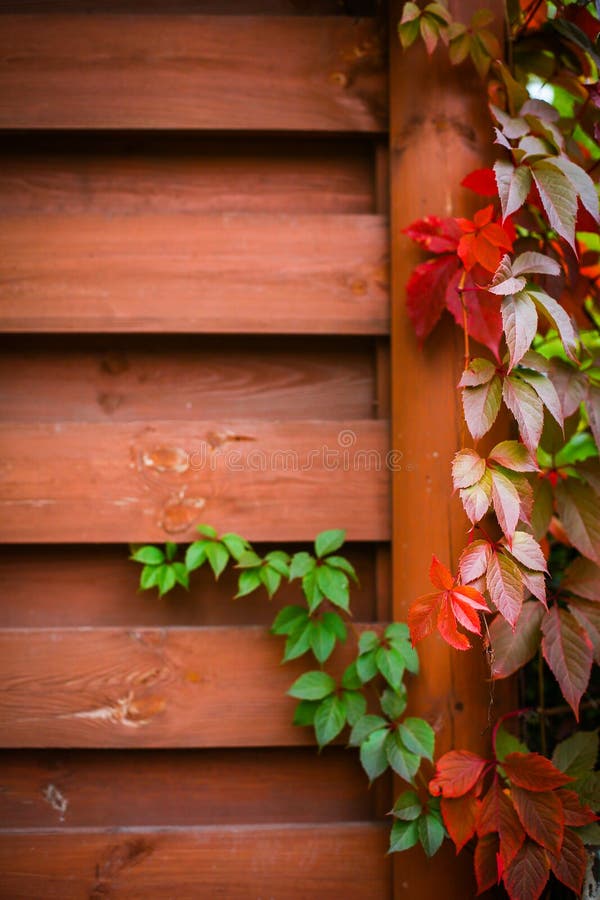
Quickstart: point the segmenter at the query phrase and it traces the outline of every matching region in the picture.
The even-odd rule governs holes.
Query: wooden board
[[[0,581],[6,601],[0,604],[0,628],[98,626],[152,627],[271,624],[280,606],[299,602],[302,596],[300,582],[284,583],[273,600],[269,601],[263,588],[240,600],[232,600],[237,591],[238,571],[229,566],[216,583],[208,565],[195,571],[188,592],[179,587],[160,599],[155,590],[138,592],[138,584],[141,567],[128,559],[128,548],[122,545],[110,546],[29,545],[0,547]],[[368,621],[390,617],[377,615],[377,610],[389,602],[389,590],[377,581],[375,563],[375,546],[368,544],[348,544],[342,551],[355,567],[360,583],[351,587],[351,608],[356,621]],[[274,545],[256,545],[257,552],[263,556]],[[310,544],[286,546],[287,550],[311,549]]]
[[[0,421],[27,422],[178,420],[190,421],[223,417],[274,419],[290,418],[331,420],[370,419],[376,410],[375,383],[375,352],[371,340],[315,336],[308,342],[306,338],[164,335],[91,336],[73,335],[14,335],[5,339],[0,361]]]
[[[388,329],[388,303],[385,220],[376,216],[306,216],[226,214],[210,216],[160,215],[106,217],[98,216],[15,216],[0,236],[0,255],[10,263],[0,286],[0,329],[7,331],[112,331],[385,334]]]
[[[237,628],[212,628],[126,629],[83,628],[69,629],[17,629],[0,631],[0,731],[4,747],[182,747],[289,746],[313,743],[312,730],[291,725],[296,702],[285,694],[292,683],[307,667],[303,659],[280,665],[284,642],[259,627]],[[353,656],[355,643],[352,639],[337,649],[328,664],[330,673],[340,675]]]
[[[373,820],[375,791],[367,789],[368,780],[360,765],[357,752],[331,746],[318,753],[314,747],[198,750],[8,750],[0,751],[0,820],[5,828],[38,829],[182,826],[351,821]]]
[[[357,132],[379,133],[386,128],[386,98],[382,48],[373,21],[331,17],[247,17],[232,19],[225,17],[158,15],[114,16],[97,14],[86,17],[74,15],[4,15],[0,35],[0,128],[122,129],[180,129]]]
[[[182,900],[281,898],[292,900],[360,900],[390,896],[390,858],[385,855],[388,843],[387,828],[377,824],[337,823],[333,825],[241,826],[166,830],[148,829],[107,833],[76,830],[71,833],[7,833],[0,842],[1,897],[5,900],[94,900],[115,896],[127,900],[155,900],[172,897]]]
[[[312,139],[299,135],[293,138],[244,135],[243,140],[201,134],[73,132],[68,137],[56,132],[37,133],[33,142],[28,134],[5,132],[0,150],[0,215],[31,214],[37,216],[63,214],[137,215],[150,213],[194,215],[219,212],[326,213],[374,213],[373,147],[371,139],[352,136]]]
[[[1,492],[0,540],[11,542],[134,542],[194,539],[196,524],[206,521],[221,531],[236,531],[253,541],[312,540],[317,532],[332,527],[346,528],[350,540],[386,540],[389,534],[387,450],[388,442],[386,422],[375,421],[266,423],[256,420],[229,422],[101,424],[7,425],[0,426]]]

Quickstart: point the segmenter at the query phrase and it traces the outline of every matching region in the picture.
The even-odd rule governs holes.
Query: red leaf
[[[458,631],[456,621],[448,595],[444,595],[438,616],[437,625],[439,631],[443,639],[451,646],[459,650],[466,650],[470,649],[471,645],[467,637]]]
[[[489,168],[482,168],[471,172],[460,182],[461,186],[469,189],[482,196],[495,197],[497,194],[497,188],[495,176],[493,170]]]
[[[403,233],[432,253],[455,253],[462,233],[456,219],[452,218],[442,219],[436,216],[429,216],[421,220],[416,221],[403,230]]]
[[[451,751],[443,755],[437,762],[435,775],[429,784],[430,793],[434,796],[441,796],[453,798],[462,797],[472,789],[481,775],[487,763],[486,760],[468,751]]]
[[[522,611],[514,631],[502,616],[496,616],[489,627],[492,650],[492,674],[494,678],[504,678],[512,674],[528,662],[535,654],[539,647],[541,639],[541,620],[545,613],[543,608],[538,602],[527,602],[522,606]]]
[[[556,791],[556,793],[562,803],[565,825],[576,827],[591,824],[599,819],[589,807],[582,804],[578,794],[574,791],[561,788]]]
[[[582,897],[583,881],[587,865],[587,856],[584,845],[579,835],[569,829],[565,829],[562,847],[559,855],[549,854],[550,865],[554,874],[560,881],[574,892],[576,897]]]
[[[472,338],[490,349],[494,356],[499,360],[499,347],[503,332],[499,298],[484,290],[478,290],[470,274],[465,280],[463,295],[467,317],[467,325],[469,333]],[[458,288],[461,274],[457,272],[449,282],[446,298],[446,304],[459,326],[463,327],[464,321],[463,309]]]
[[[518,815],[525,830],[531,838],[554,853],[559,853],[563,841],[564,823],[564,816],[560,799],[554,791],[536,792],[513,786],[512,793],[512,800]]]
[[[558,682],[563,695],[571,707],[577,720],[579,719],[579,705],[581,697],[589,682],[593,658],[593,646],[587,634],[571,613],[554,605],[542,622],[542,650],[545,659]]]
[[[432,554],[432,560],[429,571],[429,578],[434,587],[438,588],[442,591],[452,589],[455,581],[454,577],[448,568],[442,564],[436,556]]]
[[[549,875],[549,863],[545,852],[542,847],[527,840],[523,846],[509,869],[504,872],[503,881],[511,900],[539,900]]]
[[[474,862],[477,885],[477,893],[480,894],[493,887],[499,882],[500,874],[498,870],[498,850],[499,844],[497,834],[488,834],[478,840],[475,852]]]
[[[508,867],[520,849],[525,839],[525,832],[511,801],[504,792],[499,782],[495,780],[483,800],[477,825],[477,832],[480,837],[497,830],[500,841],[500,853],[504,869]]]
[[[551,761],[537,753],[522,753],[516,752],[507,755],[502,764],[507,777],[513,785],[535,792],[547,792],[571,782],[572,778],[566,775],[553,765]]]
[[[523,586],[521,573],[516,563],[503,553],[494,552],[491,556],[487,571],[486,581],[491,600],[501,614],[514,629],[520,614],[523,600]]]
[[[408,624],[411,636],[413,646],[426,637],[433,631],[438,613],[438,608],[443,594],[439,592],[432,592],[416,599],[409,609],[408,616]]]
[[[406,286],[406,302],[408,314],[420,343],[432,332],[446,306],[446,298],[448,286],[459,265],[458,259],[453,255],[446,255],[422,263],[415,267]]]
[[[479,801],[470,792],[460,798],[448,798],[442,797],[440,805],[442,816],[447,830],[456,847],[457,854],[474,835],[479,805]]]

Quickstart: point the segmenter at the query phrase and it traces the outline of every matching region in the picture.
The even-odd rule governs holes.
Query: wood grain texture
[[[374,347],[369,339],[320,337],[305,338],[279,337],[116,335],[99,337],[88,335],[15,335],[5,340],[0,359],[0,421],[47,423],[61,421],[112,422],[204,419],[226,417],[273,419],[291,418],[333,420],[370,419],[376,410]]]
[[[51,221],[37,216],[15,216],[0,236],[0,254],[10,262],[0,282],[0,329],[7,331],[113,331],[385,334],[388,329],[388,303],[385,220],[376,216],[305,216],[228,214],[217,216],[54,216]]]
[[[17,629],[0,631],[0,731],[4,747],[206,747],[291,746],[313,743],[312,730],[291,725],[296,702],[285,694],[292,683],[308,667],[302,659],[281,666],[283,642],[260,627],[217,628],[121,629],[88,628],[68,629]],[[354,646],[352,642],[337,648],[327,667],[338,677],[353,657]]]
[[[190,129],[251,131],[380,132],[386,129],[386,94],[381,45],[373,21],[331,17],[229,17],[152,15],[124,17],[97,14],[86,16],[4,15],[0,37],[0,128]]]
[[[4,834],[0,843],[1,897],[6,900],[98,900],[113,896],[130,900],[154,900],[171,897],[187,900],[282,898],[293,900],[363,900],[390,896],[390,861],[385,855],[388,841],[386,826],[375,824],[337,823],[333,825],[241,826],[167,830],[132,830],[110,833],[76,830],[68,834],[42,833]]]
[[[154,591],[137,591],[141,566],[128,561],[128,548],[124,546],[63,545],[5,546],[0,547],[0,583],[9,602],[0,604],[0,628],[96,626],[154,627],[271,624],[280,606],[299,602],[302,596],[299,581],[284,583],[273,600],[269,601],[263,588],[240,600],[232,600],[237,591],[238,572],[230,565],[216,583],[208,565],[197,570],[192,575],[189,593],[179,586],[162,598]],[[389,602],[389,590],[376,577],[376,544],[347,544],[342,551],[355,567],[361,584],[351,588],[351,604],[353,613],[358,622],[389,618],[389,608],[386,615],[378,615],[376,611]],[[287,551],[311,550],[310,544],[284,545]],[[273,545],[255,545],[260,556],[273,549]]]
[[[0,215],[32,214],[37,216],[61,214],[84,215],[200,214],[226,212],[319,213],[374,213],[373,147],[370,139],[358,136],[310,138],[302,135],[270,137],[246,135],[241,139],[224,138],[206,134],[73,132],[68,134],[46,132],[31,134],[5,133],[0,151]]]
[[[388,489],[390,476],[385,466],[388,443],[386,422],[351,420],[345,423],[236,421],[187,424],[183,422],[27,425],[11,423],[0,427],[1,493],[0,539],[9,542],[140,542],[170,539],[185,541],[194,540],[196,524],[209,522],[220,531],[236,531],[253,541],[309,541],[320,531],[334,526],[346,529],[349,540],[387,540],[389,533]]]
[[[286,748],[195,750],[6,750],[0,751],[0,820],[5,828],[48,829],[228,825],[304,822],[366,821],[375,818],[374,792],[367,789],[367,778],[359,763],[358,754],[341,747],[327,747],[319,754],[314,747]]]

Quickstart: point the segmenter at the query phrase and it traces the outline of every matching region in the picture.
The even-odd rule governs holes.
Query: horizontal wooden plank
[[[194,750],[84,750],[0,750],[0,820],[6,828],[41,828],[104,827],[228,825],[303,822],[366,821],[376,818],[375,789],[367,790],[367,779],[355,752],[341,747],[329,747],[319,754],[313,747],[285,748]],[[391,785],[386,782],[387,802],[384,811],[390,810]]]
[[[324,213],[375,213],[373,144],[371,139],[357,137],[309,139],[305,137],[245,136],[243,142],[205,134],[62,132],[26,133],[4,133],[0,154],[0,215],[31,214],[36,216],[62,214],[138,215],[151,213],[196,215],[221,212]]]
[[[39,422],[74,421],[144,421],[218,417],[320,419],[325,420],[370,419],[376,412],[375,349],[370,339],[315,336],[309,343],[303,338],[273,336],[263,337],[163,335],[94,336],[90,335],[14,335],[5,345],[0,356],[0,421]]]
[[[338,823],[334,825],[243,826],[169,830],[132,830],[109,833],[75,830],[71,833],[6,833],[0,840],[1,897],[15,900],[97,900],[109,896],[153,900],[176,896],[180,900],[212,900],[217,897],[238,900],[253,898],[285,898],[289,900],[359,900],[387,900],[391,894],[391,864],[386,852],[388,844],[388,827],[377,824]]]
[[[4,747],[178,747],[289,746],[312,743],[311,729],[295,727],[291,724],[296,701],[285,695],[292,682],[308,667],[300,659],[281,666],[283,642],[261,627],[192,629],[17,629],[0,631],[0,741]],[[355,646],[351,639],[332,655],[330,672],[340,674],[352,657]]]
[[[349,540],[388,540],[389,532],[388,428],[385,421],[354,421],[331,423],[300,421],[264,422],[258,421],[133,423],[28,425],[13,423],[0,426],[0,540],[8,542],[140,542],[166,539],[193,540],[197,523],[210,522],[220,531],[238,531],[252,541],[308,541],[324,528],[346,528]]]
[[[59,545],[9,546],[0,546],[0,583],[10,602],[0,603],[0,627],[39,627],[108,626],[149,627],[271,624],[280,606],[299,602],[301,589],[298,581],[283,585],[273,600],[268,602],[266,591],[262,588],[241,600],[232,600],[237,591],[237,571],[230,566],[216,582],[207,565],[192,575],[189,593],[178,587],[161,599],[155,591],[137,592],[140,566],[128,560],[129,552],[126,546]],[[375,544],[348,544],[342,550],[355,567],[360,583],[351,588],[351,605],[354,616],[359,622],[379,619],[378,611],[389,599],[385,587],[377,581],[375,565]],[[263,556],[274,545],[256,545],[257,552]],[[310,549],[310,545],[284,545],[290,551]]]
[[[382,133],[386,128],[386,93],[382,47],[378,30],[373,21],[336,17],[227,17],[155,15],[123,17],[97,14],[87,17],[65,15],[61,16],[27,15],[3,16],[0,38],[0,128],[195,129]]]
[[[385,220],[377,216],[305,216],[228,214],[197,217],[169,215],[105,217],[98,216],[12,217],[0,236],[0,255],[9,262],[0,282],[0,329],[8,331],[103,331],[323,333],[385,334],[388,328],[387,239]]]
[[[16,13],[42,13],[51,14],[68,12],[87,13],[109,12],[120,13],[167,12],[233,15],[266,14],[285,15],[346,15],[350,14],[365,16],[374,15],[378,9],[378,0],[298,0],[0,0],[0,11]]]

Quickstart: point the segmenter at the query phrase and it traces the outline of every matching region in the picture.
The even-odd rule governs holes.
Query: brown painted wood
[[[375,817],[373,792],[367,789],[367,778],[359,763],[357,753],[341,747],[327,747],[319,754],[314,747],[286,748],[195,750],[88,750],[0,751],[0,820],[5,828],[49,829],[228,825],[303,822],[368,821]]]
[[[128,559],[129,554],[127,546],[54,545],[14,546],[0,546],[0,583],[8,600],[0,605],[0,628],[98,626],[155,627],[271,624],[280,606],[301,602],[300,582],[283,583],[275,598],[269,602],[264,588],[236,601],[238,571],[229,566],[217,582],[207,565],[193,572],[189,593],[178,587],[161,599],[155,591],[137,591],[141,567]],[[390,616],[377,614],[380,604],[380,591],[373,544],[348,544],[342,551],[355,567],[360,583],[351,587],[351,605],[354,616],[358,621],[385,620]],[[284,545],[290,551],[311,549],[310,544]],[[254,545],[261,556],[273,549],[272,545]],[[389,603],[389,593],[381,589],[381,602]]]
[[[166,831],[154,829],[107,833],[76,830],[71,833],[26,833],[4,835],[0,845],[1,897],[12,900],[96,900],[109,896],[150,900],[168,897],[192,900],[226,897],[230,900],[246,900],[250,897],[283,897],[293,900],[363,900],[367,897],[384,898],[390,894],[390,864],[385,855],[387,836],[385,826],[370,824],[338,823],[331,825],[238,826]]]
[[[0,329],[7,331],[90,331],[358,333],[385,334],[388,330],[386,241],[385,220],[375,216],[287,216],[226,214],[211,216],[126,216],[111,218],[96,216],[14,217],[0,235],[0,253],[10,261],[10,271],[0,283]]]
[[[196,524],[208,521],[221,531],[238,531],[251,540],[311,540],[317,532],[334,526],[347,529],[348,540],[385,540],[389,536],[388,473],[385,466],[388,439],[386,422],[356,421],[333,423],[294,421],[276,423],[244,421],[82,424],[26,425],[11,423],[0,427],[0,452],[2,460],[0,539],[9,542],[143,542],[170,538],[183,541],[194,540]]]
[[[13,336],[6,338],[0,361],[0,421],[29,422],[84,421],[88,422],[186,420],[228,417],[275,419],[279,418],[338,420],[371,418],[375,411],[375,364],[370,340],[313,337],[310,341],[296,337],[178,336],[151,335],[105,336]]]
[[[313,743],[310,730],[291,725],[296,701],[285,695],[291,684],[308,667],[303,659],[280,665],[284,642],[261,627],[235,628],[102,629],[86,627],[73,629],[19,629],[0,631],[0,731],[4,747],[178,747],[291,746]],[[353,657],[355,643],[351,640],[337,649],[327,668],[338,676]]]
[[[63,214],[86,215],[202,214],[223,212],[324,213],[374,213],[373,148],[370,139],[353,136],[312,139],[299,135],[293,138],[244,135],[243,140],[201,134],[73,132],[68,135],[48,131],[31,138],[30,134],[5,133],[0,151],[0,215],[30,214],[35,216]]]
[[[373,21],[331,17],[246,17],[242,18],[158,15],[128,17],[101,15],[4,16],[0,36],[0,128],[192,129],[352,132],[379,132],[386,129],[386,97],[381,45]]]

